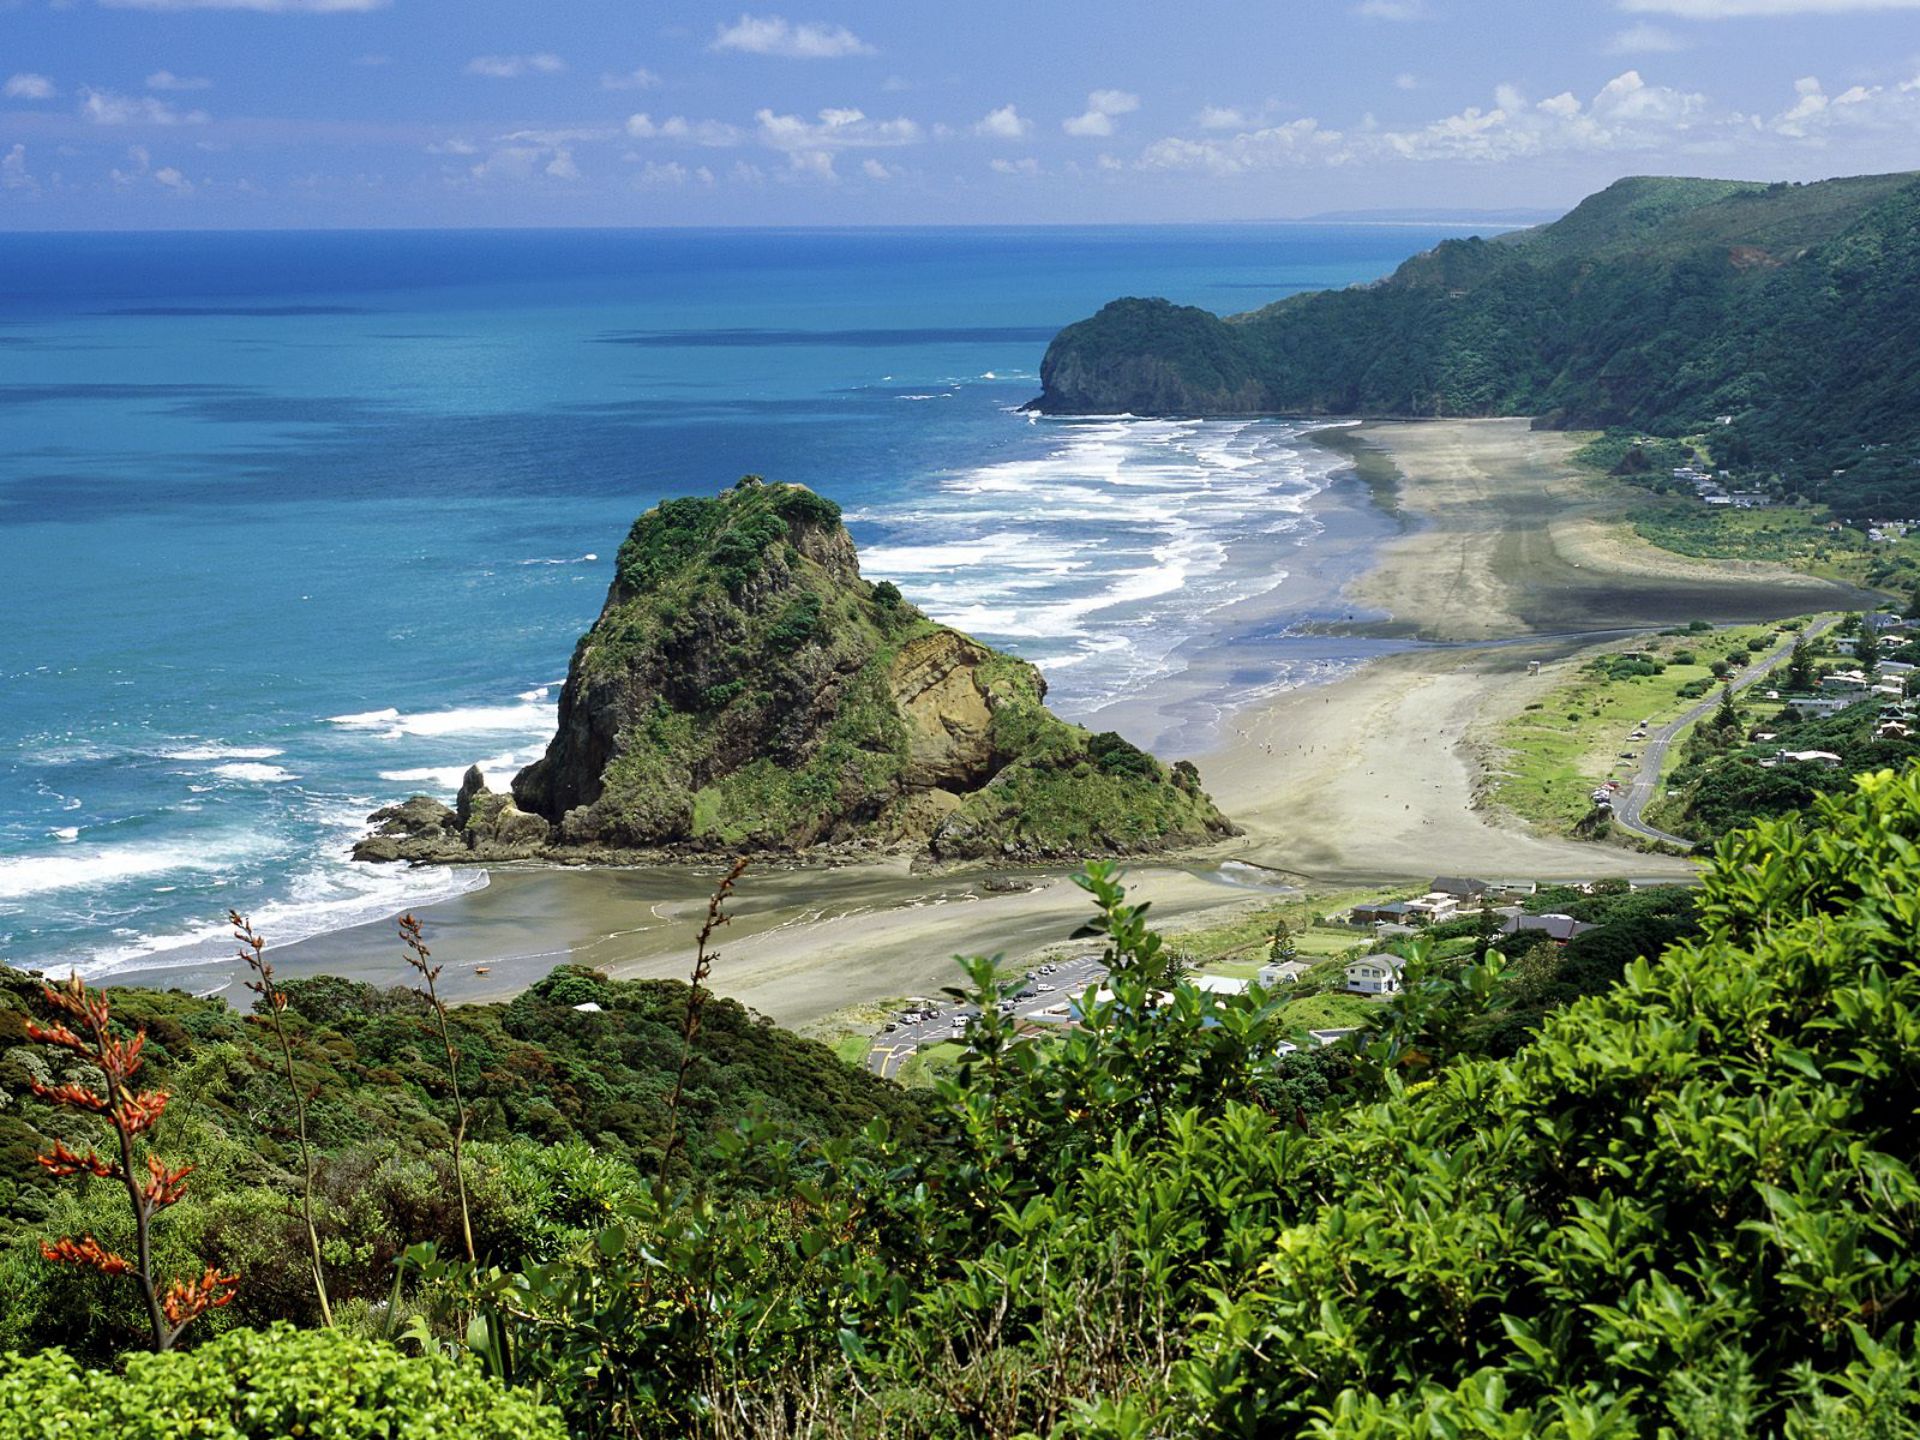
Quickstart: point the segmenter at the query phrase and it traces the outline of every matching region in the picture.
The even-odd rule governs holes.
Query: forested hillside
[[[217,1329],[301,1303],[296,1180],[269,1157],[249,1191],[242,1156],[287,1104],[264,1091],[231,1103],[259,1066],[237,1038],[165,1071],[178,1094],[152,1141],[197,1161],[194,1210],[170,1210],[169,1260],[249,1216],[257,1238],[216,1280],[237,1298],[198,1320],[191,1352],[89,1373],[58,1352],[0,1361],[0,1435],[335,1436],[342,1440],[441,1433],[607,1436],[1305,1436],[1323,1440],[1880,1440],[1919,1427],[1920,1149],[1920,768],[1864,776],[1843,795],[1724,840],[1697,899],[1614,897],[1617,944],[1566,955],[1550,983],[1589,993],[1588,972],[1624,965],[1617,981],[1548,1012],[1530,1040],[1488,1019],[1549,997],[1486,945],[1415,953],[1401,993],[1340,1050],[1314,1049],[1264,990],[1231,997],[1168,982],[1169,952],[1103,866],[1086,874],[1114,996],[1054,1040],[1020,1034],[992,1002],[1008,982],[992,960],[967,960],[958,990],[978,1007],[966,1058],[922,1118],[881,1103],[858,1133],[832,1133],[852,1111],[791,1096],[794,1123],[719,1125],[702,1165],[658,1181],[609,1144],[469,1155],[481,1260],[470,1264],[431,1217],[451,1204],[440,1131],[375,1093],[429,1087],[430,1028],[386,1046],[379,1027],[299,1024],[303,1047],[375,1061],[334,1104],[372,1116],[419,1209],[378,1210],[395,1187],[376,1173],[324,1188],[324,1213],[384,1214],[360,1240],[329,1234],[321,1268],[329,1279],[390,1274],[389,1298],[341,1303],[332,1334]],[[112,1321],[132,1304],[126,1273],[44,1260],[21,1242],[64,1233],[123,1247],[125,1194],[55,1152],[60,1206],[16,1213],[1,1287],[16,1343],[63,1339],[91,1358],[128,1342]],[[93,1092],[65,1037],[41,1024],[8,1060],[42,1104]],[[524,1012],[550,1038],[603,1019],[569,1004],[582,985],[622,1006],[621,988],[565,971]],[[168,1053],[219,1022],[211,1010],[120,997]],[[619,1024],[541,1048],[591,1060],[573,1082],[624,1053]],[[332,1016],[363,1013],[373,996],[306,994]],[[116,1108],[158,1113],[151,1095],[128,1093]],[[100,1143],[70,1111],[67,1141]],[[827,1077],[796,1054],[808,1088]]]
[[[1791,185],[1657,178],[1623,179],[1551,225],[1500,237],[1447,241],[1373,286],[1299,295],[1231,320],[1159,300],[1122,299],[1056,336],[1043,365],[1039,408],[1054,413],[1279,413],[1396,416],[1536,415],[1548,427],[1633,429],[1672,437],[1711,429],[1718,462],[1779,474],[1787,487],[1851,515],[1909,514],[1920,508],[1920,352],[1910,341],[1920,320],[1920,178],[1908,173]]]

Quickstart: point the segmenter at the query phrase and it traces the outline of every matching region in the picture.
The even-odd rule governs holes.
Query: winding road
[[[1696,842],[1646,824],[1643,818],[1644,808],[1658,795],[1668,750],[1681,733],[1718,707],[1721,698],[1717,689],[1676,719],[1650,734],[1641,753],[1639,769],[1614,803],[1614,821],[1620,828],[1643,838],[1667,843],[1691,850]],[[1737,694],[1758,682],[1792,655],[1793,637],[1753,663],[1731,686]],[[1838,624],[1838,616],[1819,621],[1801,632],[1809,642]]]

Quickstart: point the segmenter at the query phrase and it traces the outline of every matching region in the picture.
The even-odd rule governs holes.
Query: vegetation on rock
[[[560,700],[559,730],[546,755],[515,778],[512,799],[491,794],[473,771],[454,811],[424,799],[376,815],[385,828],[360,847],[363,859],[482,859],[554,851],[582,855],[656,849],[724,853],[854,845],[905,845],[944,858],[1072,858],[1163,849],[1232,833],[1188,764],[1171,770],[1116,735],[1092,735],[1051,715],[1037,669],[924,617],[889,583],[866,583],[836,505],[807,489],[746,478],[720,497],[668,500],[640,517],[618,553],[615,580],[598,621],[577,647]]]

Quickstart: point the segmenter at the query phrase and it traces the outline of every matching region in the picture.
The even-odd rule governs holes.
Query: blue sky
[[[776,6],[593,0],[0,0],[0,228],[1081,222],[1270,219],[1358,209],[1560,208],[1621,174],[1654,172],[1793,178],[1920,167],[1920,0],[907,0],[813,0]]]

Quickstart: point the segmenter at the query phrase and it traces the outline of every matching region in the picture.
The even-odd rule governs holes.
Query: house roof
[[[1403,972],[1406,963],[1400,956],[1382,952],[1367,955],[1347,962],[1346,968],[1349,972],[1360,965],[1371,965],[1388,969],[1396,973]]]
[[[1472,878],[1449,876],[1435,877],[1430,887],[1431,892],[1453,895],[1457,897],[1478,895],[1490,888],[1489,882]]]

